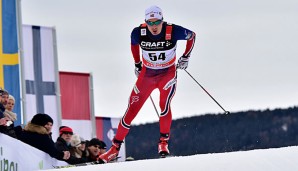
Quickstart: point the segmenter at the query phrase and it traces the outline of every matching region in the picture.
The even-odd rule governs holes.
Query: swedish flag
[[[17,120],[14,125],[19,125],[21,122],[21,116],[20,95],[20,91],[19,68],[19,61],[18,48],[17,15],[16,0],[0,0],[0,58],[0,87],[5,88],[9,93],[15,97],[15,106],[14,110],[17,114]]]

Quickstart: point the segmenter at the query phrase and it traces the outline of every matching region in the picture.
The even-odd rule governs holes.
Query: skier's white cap
[[[156,19],[163,20],[163,14],[161,8],[160,8],[157,6],[153,5],[146,9],[145,14],[145,19],[146,21],[150,19]]]

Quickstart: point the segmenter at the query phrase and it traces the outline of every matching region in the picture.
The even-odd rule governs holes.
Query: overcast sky
[[[57,35],[59,71],[65,71],[93,73],[93,80],[96,116],[122,117],[127,107],[128,98],[136,79],[134,72],[134,62],[130,50],[130,34],[132,29],[143,22],[145,9],[151,5],[158,5],[163,11],[165,21],[180,25],[197,33],[196,43],[191,56],[188,70],[226,110],[233,112],[253,109],[259,110],[290,107],[298,104],[298,81],[297,77],[298,71],[298,31],[298,0],[292,0],[205,0],[169,0],[157,1],[149,0],[145,1],[135,0],[118,1],[84,0],[21,0],[23,24],[28,24],[46,26],[55,26]],[[222,113],[221,109],[184,71],[178,70],[178,87],[172,102],[173,119],[210,113]],[[132,124],[159,121],[149,98]],[[185,47],[185,41],[178,42],[177,57],[181,57]],[[158,105],[159,93],[156,89],[152,95],[156,105]]]

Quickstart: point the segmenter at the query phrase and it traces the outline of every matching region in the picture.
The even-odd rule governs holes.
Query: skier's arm
[[[140,71],[141,73],[142,67],[142,62],[140,58],[140,52],[139,41],[140,37],[139,33],[140,31],[138,27],[137,27],[132,31],[131,36],[131,51],[134,59],[135,65],[135,74],[138,78]]]
[[[139,39],[139,28],[137,27],[134,29],[133,30],[131,34],[131,49],[132,55],[134,59],[135,64],[137,64],[141,62],[140,55]]]
[[[183,56],[188,57],[189,57],[194,46],[195,42],[196,35],[195,32],[194,32],[190,30],[185,28],[178,25],[174,25],[174,36],[173,38],[177,40],[187,40],[186,44],[186,48],[184,54],[183,52]]]
[[[192,31],[190,38],[188,39],[187,40],[185,52],[184,51],[183,56],[188,57],[189,57],[194,46],[195,42],[196,34],[193,32]]]
[[[182,69],[186,69],[188,66],[189,58],[195,43],[195,40],[196,36],[195,32],[189,30],[180,26],[176,25],[174,27],[175,30],[174,33],[174,38],[177,40],[187,40],[186,45],[185,51],[184,51],[183,55],[179,58],[177,66],[177,68]]]
[[[131,49],[132,55],[134,59],[135,64],[140,63],[140,49],[138,44],[136,45],[131,44]]]

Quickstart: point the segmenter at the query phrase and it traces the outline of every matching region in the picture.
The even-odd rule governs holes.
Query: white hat
[[[154,5],[155,6],[152,6],[146,9],[145,14],[145,19],[146,21],[150,19],[154,19],[152,18],[162,20],[163,18],[163,14],[161,8],[158,7]]]
[[[10,100],[11,98],[15,103],[15,98],[11,95],[10,94],[8,99]]]
[[[70,142],[72,147],[80,147],[81,145],[81,143],[80,136],[76,134],[74,134],[71,138],[71,142]]]

